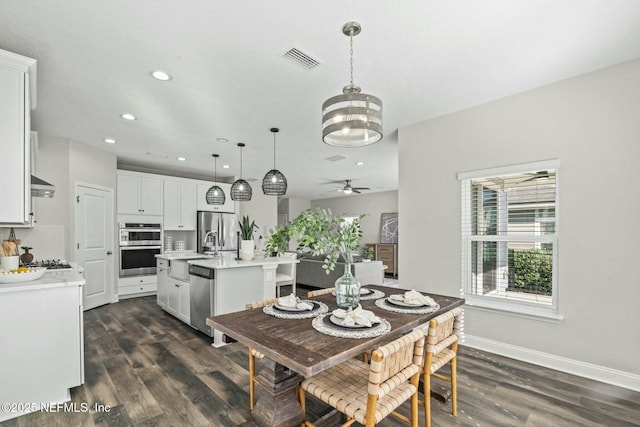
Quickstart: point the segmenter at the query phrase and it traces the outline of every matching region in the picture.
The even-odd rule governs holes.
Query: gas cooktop
[[[34,261],[29,264],[29,267],[46,267],[48,270],[71,269],[72,267],[67,261],[58,259],[59,260],[44,260]]]

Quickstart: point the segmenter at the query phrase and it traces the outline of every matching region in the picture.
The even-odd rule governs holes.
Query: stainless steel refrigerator
[[[238,238],[239,226],[236,214],[201,211],[197,211],[197,243],[198,253],[213,252],[217,249],[219,251],[237,251],[238,247]]]

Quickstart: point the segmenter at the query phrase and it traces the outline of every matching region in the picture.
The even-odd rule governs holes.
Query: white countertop
[[[194,251],[167,251],[163,253],[155,256],[159,259],[171,260],[178,259],[185,259],[206,258],[210,258],[211,256],[198,253]]]
[[[85,285],[85,280],[78,271],[71,269],[52,270],[48,271],[39,279],[31,281],[14,283],[0,283],[0,294],[6,292],[31,291],[58,287],[73,286],[81,286]]]
[[[247,267],[252,267],[277,264],[299,263],[299,260],[289,257],[268,257],[256,259],[250,261],[236,260],[235,257],[235,252],[234,254],[221,256],[213,258],[213,257],[205,259],[193,259],[188,261],[189,264],[214,269],[238,268]]]

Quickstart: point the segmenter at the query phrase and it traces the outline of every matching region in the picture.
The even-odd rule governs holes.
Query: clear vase
[[[338,307],[343,309],[354,308],[358,307],[360,296],[360,284],[357,280],[351,273],[351,263],[345,263],[345,273],[335,281],[336,299]]]

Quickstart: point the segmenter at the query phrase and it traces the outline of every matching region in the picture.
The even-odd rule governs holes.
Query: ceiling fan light
[[[344,194],[348,194],[346,195],[352,194],[352,189],[350,188],[346,188],[343,190]]]

